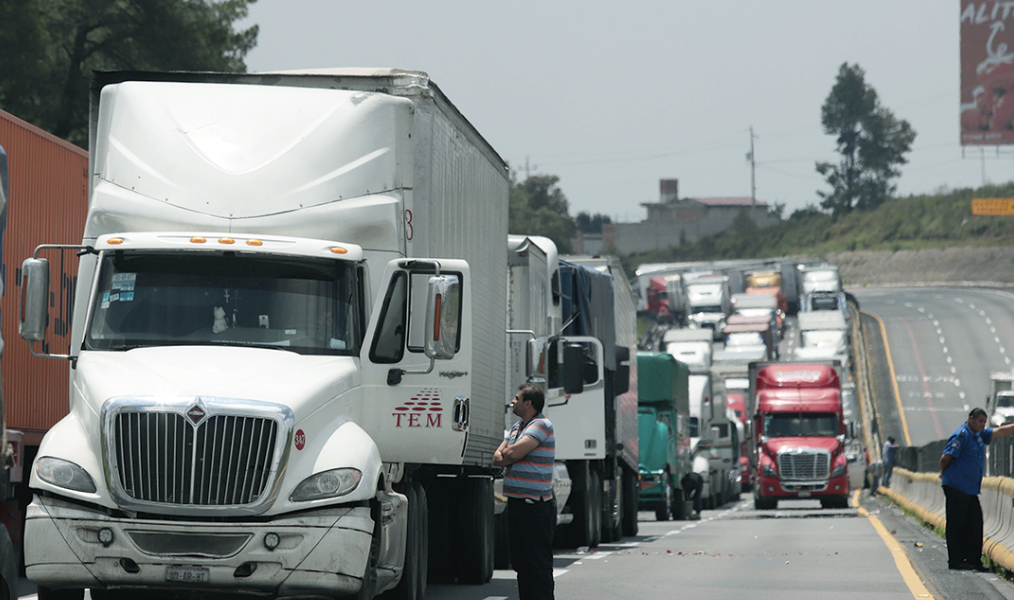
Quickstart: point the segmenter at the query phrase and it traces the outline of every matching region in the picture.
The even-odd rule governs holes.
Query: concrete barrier
[[[996,563],[1010,571],[1014,571],[1014,479],[1006,477],[987,477],[983,479],[980,501],[982,507],[984,528],[983,553]],[[892,488],[879,487],[878,492],[891,498],[903,508],[912,512],[924,521],[940,528],[946,528],[945,496],[941,487],[940,475],[936,473],[915,473],[903,468],[895,467],[891,480]]]

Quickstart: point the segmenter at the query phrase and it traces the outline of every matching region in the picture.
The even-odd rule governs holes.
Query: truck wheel
[[[625,469],[623,472],[623,497],[624,499],[622,517],[622,536],[636,536],[638,532],[638,492],[637,477],[631,470]]]
[[[452,554],[453,543],[452,533],[457,531],[456,522],[453,517],[454,511],[452,504],[454,479],[435,477],[426,490],[428,498],[433,500],[433,507],[428,511],[429,517],[428,529],[429,533],[429,556],[433,556],[435,560],[428,563],[428,580],[437,583],[451,583],[454,579],[454,563],[449,558]]]
[[[84,589],[53,589],[40,586],[37,589],[37,596],[38,600],[83,600],[84,596]]]
[[[567,469],[572,481],[572,491],[567,503],[573,515],[572,523],[564,527],[560,542],[563,547],[593,547],[595,537],[595,525],[598,514],[594,509],[591,482],[591,473],[587,461],[572,461],[567,463]]]
[[[457,498],[455,509],[457,527],[454,528],[455,539],[454,548],[454,567],[459,583],[475,585],[484,584],[492,578],[493,564],[493,543],[494,527],[493,490],[492,479],[460,477],[456,480]]]
[[[379,560],[380,548],[380,542],[382,527],[380,509],[379,505],[375,501],[371,509],[371,515],[374,521],[374,532],[372,536],[367,563],[362,580],[362,585],[359,591],[351,597],[354,600],[372,600],[376,594],[377,582],[377,565]]]
[[[687,516],[684,511],[685,505],[684,494],[682,489],[674,489],[672,496],[672,509],[671,514],[674,520],[684,520]]]
[[[602,513],[603,498],[601,480],[598,472],[590,469],[589,478],[589,494],[588,498],[591,509],[590,513],[592,517],[592,537],[590,547],[596,547],[601,543],[602,537],[602,519],[597,517]]]
[[[673,510],[672,497],[672,490],[670,482],[666,479],[663,483],[663,489],[662,498],[658,503],[655,510],[656,521],[668,521]]]
[[[510,569],[510,558],[508,524],[507,517],[507,511],[506,509],[500,514],[495,516],[495,538],[494,567],[497,569]]]
[[[600,494],[602,499],[601,504],[601,510],[600,543],[609,543],[617,539],[613,535],[615,531],[614,514],[614,500],[619,503],[619,496],[615,478],[608,493],[603,490]]]
[[[420,600],[422,596],[422,585],[425,581],[425,567],[424,558],[428,550],[424,542],[426,541],[422,536],[422,524],[427,518],[424,512],[421,499],[425,497],[425,493],[418,484],[409,483],[398,486],[398,491],[405,494],[409,500],[405,552],[402,576],[397,586],[383,597],[395,600]]]

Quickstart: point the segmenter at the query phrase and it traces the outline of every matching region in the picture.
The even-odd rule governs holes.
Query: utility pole
[[[522,170],[526,173],[526,181],[530,176],[531,171],[538,169],[538,165],[530,165],[528,156],[526,156],[525,166]]]
[[[754,141],[755,137],[752,125],[749,129],[750,137],[750,151],[747,155],[747,160],[749,160],[751,165],[751,206],[755,206],[756,204],[755,164]]]

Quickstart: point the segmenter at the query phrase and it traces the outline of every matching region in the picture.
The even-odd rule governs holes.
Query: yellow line
[[[858,512],[869,519],[875,529],[891,552],[898,569],[914,598],[920,599],[925,598],[933,598],[910,563],[904,550],[894,537],[888,532],[879,519],[871,514],[864,508],[860,506]],[[858,489],[853,500],[858,501]]]
[[[902,426],[907,446],[911,446],[912,444],[902,403],[895,370],[893,363],[885,326],[883,320],[876,314],[863,309],[863,312],[876,319],[880,328],[885,349],[895,397]]]

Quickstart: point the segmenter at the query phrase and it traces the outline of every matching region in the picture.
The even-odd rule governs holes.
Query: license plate
[[[166,582],[176,582],[190,584],[205,584],[210,582],[210,576],[209,569],[204,567],[184,566],[167,566],[165,576]]]
[[[801,498],[807,498],[811,497],[811,492],[799,492],[798,497]]]

